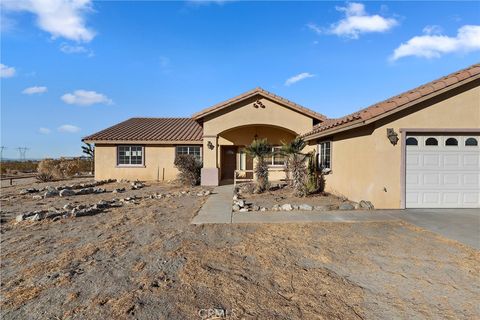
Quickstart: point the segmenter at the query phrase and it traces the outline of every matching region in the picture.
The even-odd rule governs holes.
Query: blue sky
[[[36,158],[79,155],[82,137],[134,116],[167,117],[187,117],[197,111],[259,86],[330,117],[342,116],[441,76],[479,62],[480,52],[480,4],[476,2],[182,2],[69,1],[51,0],[49,8],[40,0],[11,1],[2,1],[1,65],[1,144],[7,148],[3,157],[18,158],[17,146],[30,147],[27,156]]]

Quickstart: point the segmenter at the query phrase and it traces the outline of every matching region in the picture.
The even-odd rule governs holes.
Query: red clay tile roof
[[[236,103],[254,96],[257,95],[263,96],[263,97],[274,101],[312,118],[322,121],[327,118],[323,115],[302,106],[284,98],[274,94],[259,87],[256,88],[230,99],[203,110],[192,115],[192,119],[193,118],[197,120],[202,118],[208,115],[223,109]]]
[[[446,88],[453,85],[458,85],[472,81],[476,79],[480,78],[480,64],[476,64],[464,69],[453,73],[388,99],[346,116],[335,119],[328,119],[314,127],[312,131],[302,135],[306,140],[316,138],[324,133],[329,134],[326,131],[348,130],[351,125],[359,124],[360,127],[366,121],[371,122],[385,114],[402,110],[407,104],[414,103],[418,100],[432,97],[441,92]]]
[[[82,141],[150,141],[154,142],[183,141],[202,141],[203,129],[201,125],[196,121],[190,118],[132,118],[91,135],[83,138]]]

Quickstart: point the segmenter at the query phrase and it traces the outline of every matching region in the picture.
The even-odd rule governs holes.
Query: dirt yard
[[[60,208],[67,203],[88,204],[103,200],[184,190],[174,186],[148,184],[144,188],[117,194],[107,193],[32,200],[32,194],[18,195],[25,186],[2,188],[2,215],[6,221],[1,228],[1,310],[3,319],[212,319],[225,313],[227,319],[371,319],[422,318],[471,319],[480,317],[478,298],[480,294],[480,255],[478,251],[404,223],[340,223],[281,225],[212,225],[194,226],[189,223],[205,199],[194,194],[160,199],[143,199],[137,203],[109,209],[94,216],[15,223],[14,216],[22,212],[54,206]],[[109,191],[129,184],[112,183],[101,186]]]

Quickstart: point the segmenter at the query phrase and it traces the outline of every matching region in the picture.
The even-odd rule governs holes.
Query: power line
[[[25,161],[26,159],[26,153],[28,149],[29,151],[29,148],[25,147],[18,147],[17,149],[19,152],[20,157],[20,161]]]

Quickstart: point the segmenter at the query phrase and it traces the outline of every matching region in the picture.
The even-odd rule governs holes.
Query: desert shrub
[[[202,162],[196,159],[193,155],[187,154],[181,154],[176,156],[174,163],[175,167],[179,170],[178,180],[185,184],[193,186],[200,184],[201,170],[202,166]]]
[[[80,160],[78,159],[74,159],[68,160],[64,159],[60,159],[59,166],[61,171],[64,178],[71,177],[75,175],[80,173]]]
[[[257,187],[255,183],[243,183],[238,186],[238,188],[239,192],[245,194],[252,194],[256,192]]]
[[[61,179],[68,178],[80,173],[80,159],[66,159],[62,158],[60,159],[45,159],[41,161],[38,165],[37,169],[38,175],[52,176],[52,179]]]
[[[36,171],[38,163],[38,161],[28,160],[30,161],[2,161],[1,164],[1,173],[6,174],[4,173],[22,172],[27,173]]]
[[[60,169],[59,162],[60,160],[49,159],[45,159],[41,161],[40,161],[38,165],[37,170],[39,176],[43,175],[52,177],[52,181],[54,179],[59,179],[63,178],[63,175]]]
[[[307,171],[307,175],[306,190],[309,194],[318,192],[319,190],[319,182],[316,163],[315,159],[316,159],[315,155],[313,152],[308,155]]]
[[[45,173],[46,172],[42,173],[38,173],[35,177],[38,181],[45,182],[53,181],[54,179],[53,175],[49,173]]]
[[[272,147],[267,141],[267,139],[255,139],[251,144],[245,147],[246,153],[252,157],[257,160],[255,166],[254,170],[256,178],[257,187],[255,191],[258,193],[261,193],[268,189],[269,185],[269,181],[268,179],[269,173],[268,168],[268,164],[264,159],[272,154]]]

